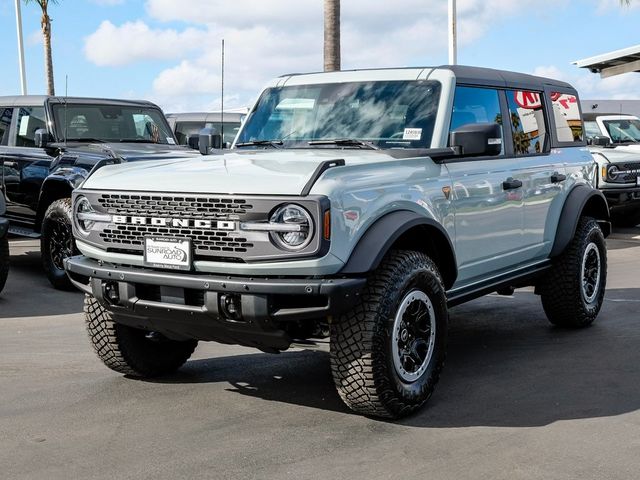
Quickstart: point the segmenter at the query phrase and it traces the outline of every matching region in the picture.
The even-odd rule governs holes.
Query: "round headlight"
[[[619,172],[619,168],[615,165],[611,165],[613,166],[610,166],[607,172],[607,176],[611,179],[614,180],[617,176]]]
[[[83,218],[85,214],[90,214],[95,212],[88,199],[84,196],[80,196],[76,201],[75,206],[74,219],[75,217],[77,230],[84,235],[88,235],[95,224],[95,221]]]
[[[313,235],[313,222],[310,214],[303,207],[293,204],[286,204],[276,209],[270,219],[270,223],[279,224],[283,225],[282,231],[272,231],[271,236],[277,246],[289,250],[301,250],[309,244]]]

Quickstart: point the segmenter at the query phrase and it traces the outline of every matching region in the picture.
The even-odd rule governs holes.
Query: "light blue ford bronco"
[[[329,341],[332,374],[340,396],[351,409],[367,415],[396,418],[421,408],[432,394],[444,363],[449,308],[492,291],[510,295],[516,287],[534,286],[550,322],[560,327],[584,327],[595,321],[605,294],[607,256],[604,238],[611,232],[606,198],[593,187],[596,165],[586,146],[581,118],[567,120],[558,104],[578,95],[567,83],[521,74],[465,66],[354,71],[282,76],[263,89],[229,152],[201,157],[106,166],[94,172],[73,195],[74,233],[81,255],[65,261],[71,281],[85,293],[86,324],[92,344],[103,362],[116,372],[145,378],[177,370],[190,356],[199,340],[251,346],[273,354],[295,346],[313,346]],[[200,149],[220,142],[212,132],[200,136]]]

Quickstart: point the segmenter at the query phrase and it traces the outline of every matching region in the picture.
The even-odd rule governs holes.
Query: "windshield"
[[[175,144],[174,137],[160,109],[129,106],[77,104],[54,104],[52,107],[54,119],[58,136],[61,140],[78,141],[131,142],[165,144]]]
[[[314,147],[319,148],[358,148],[357,142],[338,142],[333,144],[326,142],[314,145],[308,142],[346,139],[367,142],[381,148],[430,148],[440,93],[440,83],[433,81],[376,81],[294,86],[268,89],[264,92],[237,139],[238,144],[265,141],[282,142],[282,148]]]
[[[627,143],[640,142],[640,120],[636,119],[622,119],[618,120],[606,120],[602,122],[609,133],[609,135],[614,143]]]

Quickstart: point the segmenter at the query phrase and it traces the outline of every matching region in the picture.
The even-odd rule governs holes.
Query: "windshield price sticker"
[[[183,270],[191,270],[191,261],[192,251],[190,239],[170,238],[149,238],[145,238],[144,253],[144,260],[145,264],[153,267]]]
[[[422,128],[405,128],[403,134],[403,140],[420,140],[422,135]]]

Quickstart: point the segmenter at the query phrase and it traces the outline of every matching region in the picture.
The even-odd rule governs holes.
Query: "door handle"
[[[510,177],[504,181],[502,185],[503,185],[503,190],[511,190],[519,188],[523,186],[523,185],[522,181]]]
[[[554,183],[559,183],[565,181],[567,177],[566,176],[566,175],[556,172],[551,175],[551,182]]]

